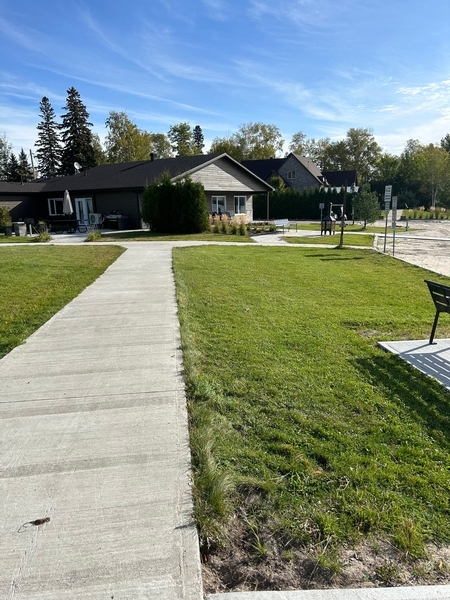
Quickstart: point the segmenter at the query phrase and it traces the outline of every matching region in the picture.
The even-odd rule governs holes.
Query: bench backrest
[[[289,226],[290,223],[288,219],[280,219],[278,220],[274,220],[274,224],[277,226]]]
[[[424,280],[427,284],[434,303],[436,308],[436,312],[445,312],[450,313],[450,287],[439,283],[428,280]]]

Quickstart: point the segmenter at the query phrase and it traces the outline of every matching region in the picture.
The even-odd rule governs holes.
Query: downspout
[[[270,193],[268,190],[267,195],[267,220],[268,222],[270,218],[269,213],[269,201]]]

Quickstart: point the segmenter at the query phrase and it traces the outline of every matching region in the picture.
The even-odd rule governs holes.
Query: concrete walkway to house
[[[192,517],[190,466],[186,408],[182,376],[178,320],[171,263],[171,245],[134,244],[102,276],[22,344],[0,361],[0,599],[82,600],[140,600],[200,600],[202,593],[198,540]]]

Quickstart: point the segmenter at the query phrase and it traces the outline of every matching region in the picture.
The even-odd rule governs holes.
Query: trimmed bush
[[[142,206],[142,219],[149,224],[151,230],[163,233],[175,233],[179,234],[200,233],[210,229],[206,197],[202,183],[194,182],[188,177],[173,183],[169,174],[165,172],[159,180],[144,190]]]

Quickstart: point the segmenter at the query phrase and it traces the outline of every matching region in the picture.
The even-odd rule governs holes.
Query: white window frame
[[[63,199],[62,197],[60,198],[48,198],[48,202],[49,216],[57,216],[63,214],[62,212],[63,208]],[[57,211],[58,206],[57,206],[56,202],[60,202],[60,212]]]
[[[296,177],[296,171],[294,170],[289,170],[291,171],[287,171],[286,179],[295,179]]]
[[[234,196],[234,210],[235,214],[246,214],[247,204],[247,196],[241,195],[243,196],[236,196],[238,195]]]
[[[226,196],[220,196],[216,195],[218,196],[213,196],[211,197],[212,203],[212,212],[219,213],[219,207],[222,214],[226,212]],[[222,201],[223,199],[223,206],[219,204],[219,200]]]

